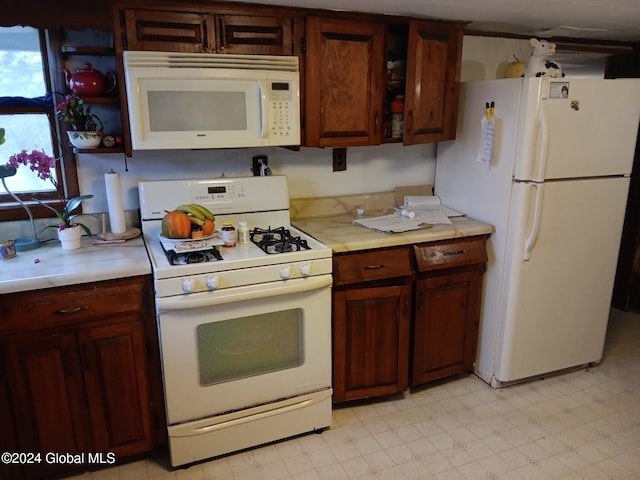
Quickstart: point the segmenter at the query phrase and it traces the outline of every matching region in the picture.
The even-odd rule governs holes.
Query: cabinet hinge
[[[306,51],[306,40],[304,37],[300,39],[300,51],[301,53],[305,53]]]

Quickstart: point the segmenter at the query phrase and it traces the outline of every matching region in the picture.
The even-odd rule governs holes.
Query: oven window
[[[299,308],[275,312],[242,317],[199,325],[196,330],[200,386],[204,386],[261,374],[300,366],[304,363],[303,342],[303,311]]]

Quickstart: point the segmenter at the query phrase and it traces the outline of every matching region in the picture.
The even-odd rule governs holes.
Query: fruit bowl
[[[205,236],[198,238],[171,238],[167,237],[161,233],[160,232],[159,237],[164,240],[168,240],[174,242],[187,242],[205,240],[210,239],[215,237],[216,235],[215,233],[207,236]]]

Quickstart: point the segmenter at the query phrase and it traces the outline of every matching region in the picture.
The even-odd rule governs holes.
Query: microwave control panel
[[[268,93],[269,109],[269,124],[271,136],[280,137],[289,137],[297,134],[296,121],[297,111],[295,107],[294,95],[292,82],[284,81],[270,81]]]

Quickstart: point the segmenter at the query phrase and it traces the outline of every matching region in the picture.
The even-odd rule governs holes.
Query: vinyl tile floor
[[[597,366],[499,389],[492,389],[474,375],[461,376],[396,396],[339,407],[334,410],[332,427],[319,434],[309,434],[192,465],[186,469],[170,468],[166,452],[154,454],[152,458],[73,476],[68,480],[274,480],[278,479],[317,480],[355,479],[360,480],[548,480],[607,480],[640,479],[640,314],[612,310],[603,361]]]

